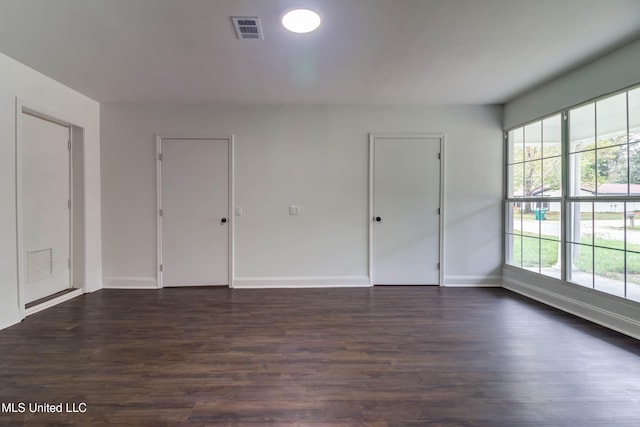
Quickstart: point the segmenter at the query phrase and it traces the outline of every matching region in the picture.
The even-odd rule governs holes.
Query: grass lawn
[[[620,212],[595,212],[594,216],[596,220],[621,220],[625,218],[624,214]],[[556,221],[560,220],[560,212],[546,212],[545,216],[546,220]],[[536,220],[534,212],[530,213],[523,213],[522,217],[526,220]],[[589,221],[591,220],[591,212],[581,212],[581,219]],[[633,227],[637,229],[640,229],[640,227]],[[636,211],[636,215],[638,214]]]
[[[605,247],[610,249],[581,245],[575,245],[580,252],[574,263],[577,268],[583,271],[593,271],[593,252],[595,249],[595,274],[611,278],[622,279],[621,275],[624,274],[624,252],[616,249],[624,249],[623,242],[611,240],[596,238],[595,245]],[[535,238],[526,238],[535,234],[524,232],[522,241],[515,235],[513,242],[513,262],[518,265],[520,261],[520,254],[522,254],[522,267],[527,268],[537,267],[548,268],[558,263],[559,246],[557,241],[545,240],[539,240]],[[627,252],[627,273],[632,274],[640,274],[640,244],[627,244],[627,250],[632,252]],[[553,236],[546,236],[542,238],[553,239]]]

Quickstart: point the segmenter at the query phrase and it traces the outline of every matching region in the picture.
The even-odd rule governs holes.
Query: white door
[[[25,302],[29,303],[70,288],[70,169],[69,128],[22,113],[22,136],[21,140],[22,160],[22,220],[24,256],[22,271],[24,282]]]
[[[229,157],[229,141],[225,139],[162,139],[162,286],[205,286],[228,285],[229,201],[228,185]]]
[[[382,138],[374,137],[373,142],[373,202],[372,267],[373,283],[383,285],[439,285],[440,163],[441,138]]]

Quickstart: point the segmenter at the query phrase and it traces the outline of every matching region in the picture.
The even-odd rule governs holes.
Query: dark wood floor
[[[161,291],[128,291],[106,290],[86,295],[31,316],[19,325],[0,331],[0,402],[87,405],[86,413],[49,414],[24,412],[0,414],[0,425],[42,424],[111,425],[315,425],[526,426],[640,426],[640,342],[539,304],[502,289],[444,289],[429,287],[381,287],[368,289],[246,290],[214,289],[165,289]]]

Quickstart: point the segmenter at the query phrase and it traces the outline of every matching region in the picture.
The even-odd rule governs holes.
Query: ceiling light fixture
[[[314,11],[306,9],[295,9],[288,12],[283,16],[282,21],[283,26],[289,31],[297,33],[308,33],[314,31],[320,26],[321,20],[320,16]]]

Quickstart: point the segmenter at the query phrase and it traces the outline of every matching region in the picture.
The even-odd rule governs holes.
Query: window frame
[[[572,246],[576,244],[573,240],[571,232],[575,222],[572,214],[573,204],[592,203],[592,220],[595,224],[595,202],[616,202],[623,205],[624,243],[623,249],[614,249],[621,251],[623,255],[624,269],[623,273],[624,297],[596,289],[596,249],[601,247],[595,243],[595,236],[590,245],[592,253],[591,289],[595,291],[640,304],[640,300],[630,299],[628,289],[628,270],[627,265],[629,253],[637,255],[637,251],[628,249],[627,226],[627,207],[629,203],[640,203],[640,194],[633,194],[631,190],[631,166],[630,149],[632,145],[640,142],[631,138],[630,107],[630,92],[640,89],[640,82],[619,90],[602,95],[503,130],[504,145],[503,214],[503,241],[502,267],[519,271],[526,271],[544,278],[573,286],[588,287],[572,281]],[[596,161],[598,151],[609,147],[598,147],[598,127],[597,102],[625,93],[626,142],[612,146],[625,146],[627,151],[626,163],[627,183],[627,194],[598,195],[597,175],[593,195],[572,195],[571,190],[573,182],[570,178],[571,170],[571,155],[590,150],[578,150],[571,152],[569,137],[570,111],[592,104],[594,105],[594,150]],[[512,164],[526,164],[524,156],[521,162],[509,162],[513,155],[509,136],[511,132],[522,128],[524,135],[524,128],[537,122],[543,126],[544,121],[560,114],[561,140],[560,160],[561,166],[561,189],[559,197],[517,197],[510,195],[512,179],[510,172]],[[511,263],[512,249],[514,232],[513,215],[509,211],[513,203],[559,203],[560,209],[559,256],[560,278],[541,273],[541,242],[539,246],[538,271],[531,270],[523,266],[522,254],[520,258],[520,267]],[[542,239],[540,232],[537,238],[539,242],[549,239]],[[525,231],[521,229],[519,236],[522,240]],[[544,147],[540,159],[544,158]],[[523,186],[522,196],[526,195]],[[544,178],[541,184],[544,188]],[[543,147],[544,139],[540,142]]]
[[[564,228],[563,213],[564,209],[563,202],[563,197],[566,193],[564,167],[564,149],[565,121],[561,110],[504,130],[504,163],[505,177],[503,185],[504,200],[503,205],[503,266],[527,271],[548,278],[558,280],[564,280],[564,249],[562,243]],[[558,203],[560,207],[560,232],[558,236],[558,243],[562,246],[558,261],[560,265],[560,278],[541,273],[542,241],[554,241],[541,237],[541,227],[538,228],[538,237],[526,237],[538,240],[538,271],[531,270],[523,266],[523,244],[524,230],[520,230],[521,246],[520,267],[509,263],[508,256],[510,249],[509,236],[515,236],[516,234],[508,231],[510,225],[513,218],[509,211],[511,203],[536,204]],[[513,165],[522,165],[541,160],[541,177],[544,173],[544,159],[560,158],[561,167],[560,184],[560,196],[550,197],[524,197],[524,191],[522,197],[509,196],[510,184],[509,167]],[[528,161],[523,158],[520,162],[509,163],[510,151],[509,133],[518,129],[523,129],[523,144],[526,139],[525,128],[536,123],[540,123],[541,131],[541,144],[542,150],[540,158]],[[560,127],[561,147],[560,154],[544,158],[544,121],[551,119],[560,115]],[[542,177],[541,182],[542,188],[544,188],[544,180]]]

